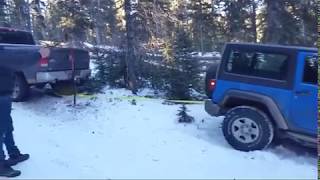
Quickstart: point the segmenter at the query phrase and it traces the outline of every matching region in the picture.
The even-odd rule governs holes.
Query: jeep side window
[[[232,50],[229,57],[227,64],[226,71],[232,73],[244,75],[253,76],[271,79],[281,80],[285,80],[287,77],[288,59],[289,59],[287,55],[279,54],[268,53],[258,52],[249,52],[238,50]]]
[[[318,61],[317,57],[313,56],[307,56],[305,60],[304,73],[303,82],[310,84],[317,84],[318,82]]]

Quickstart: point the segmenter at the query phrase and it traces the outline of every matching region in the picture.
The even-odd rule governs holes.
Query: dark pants
[[[10,96],[0,96],[0,147],[1,145],[0,152],[0,161],[5,160],[5,155],[3,147],[5,144],[8,153],[9,155],[13,155],[19,153],[19,151],[16,145],[15,144],[13,136],[13,126],[12,122],[11,113],[12,101]]]

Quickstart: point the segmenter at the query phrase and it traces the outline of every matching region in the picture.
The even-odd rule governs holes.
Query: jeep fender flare
[[[274,100],[267,96],[260,94],[251,92],[247,92],[239,90],[229,90],[225,95],[220,105],[221,107],[225,107],[226,104],[231,98],[242,99],[246,101],[249,101],[265,105],[268,110],[270,113],[270,115],[279,129],[288,130],[289,128],[288,124],[283,115],[279,109],[279,108],[275,102]]]

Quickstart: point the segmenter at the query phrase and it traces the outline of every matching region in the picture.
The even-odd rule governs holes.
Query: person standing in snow
[[[22,154],[16,145],[14,140],[13,133],[14,127],[13,129],[13,124],[11,115],[12,101],[11,95],[13,91],[14,87],[15,79],[15,71],[24,67],[25,65],[21,64],[21,62],[17,62],[7,61],[0,59],[0,146],[1,144],[0,153],[0,177],[13,177],[20,176],[21,172],[12,168],[12,166],[29,159],[29,154]],[[4,151],[4,145],[5,145],[9,157],[7,160]]]

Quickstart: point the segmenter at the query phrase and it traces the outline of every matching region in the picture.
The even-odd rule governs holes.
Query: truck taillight
[[[211,79],[209,82],[208,86],[210,91],[213,91],[215,89],[217,81],[215,79]]]
[[[44,68],[49,66],[49,59],[50,53],[50,49],[46,48],[42,48],[39,50],[40,56],[39,65]]]
[[[48,67],[49,62],[48,58],[40,58],[39,63],[40,67]]]

